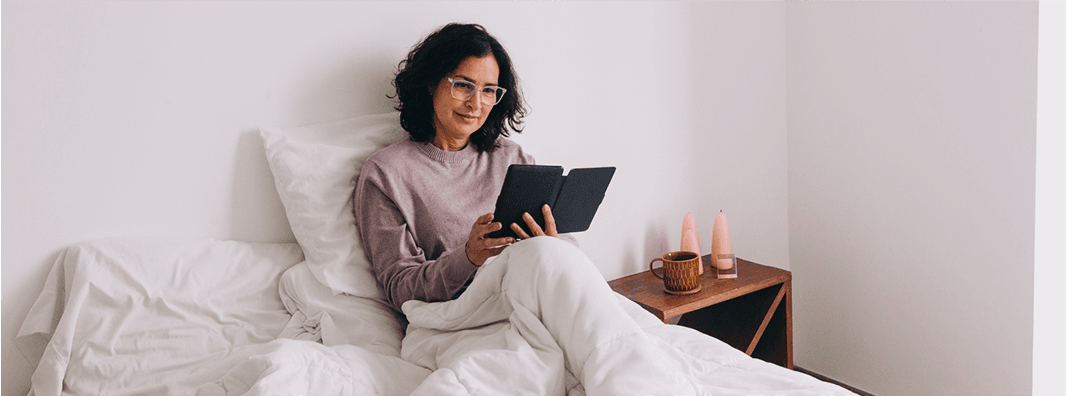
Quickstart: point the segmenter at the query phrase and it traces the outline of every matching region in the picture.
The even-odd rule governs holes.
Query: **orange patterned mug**
[[[649,270],[655,276],[664,280],[664,288],[667,293],[681,295],[692,294],[701,291],[701,283],[699,272],[702,262],[701,257],[697,253],[686,251],[675,251],[663,255],[663,257],[654,259],[649,263]],[[657,261],[662,261],[663,274],[662,276],[652,269],[652,265]]]

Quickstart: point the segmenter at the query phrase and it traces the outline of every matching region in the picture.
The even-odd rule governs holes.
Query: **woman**
[[[408,330],[401,355],[434,370],[455,361],[482,362],[438,371],[422,384],[431,392],[455,392],[560,394],[573,387],[577,378],[589,393],[643,393],[674,393],[670,387],[681,383],[672,373],[653,375],[659,369],[671,367],[656,350],[650,349],[642,331],[623,309],[595,267],[575,245],[557,241],[553,217],[547,205],[542,208],[546,222],[543,230],[528,215],[524,217],[532,235],[528,235],[516,224],[509,225],[522,240],[486,237],[505,225],[492,221],[495,201],[509,165],[534,163],[533,158],[505,137],[520,130],[525,109],[510,58],[499,43],[479,25],[446,24],[411,50],[395,79],[402,126],[411,136],[377,152],[362,165],[354,194],[354,209],[360,242],[380,286],[395,310],[409,314],[428,306],[417,302],[481,303],[480,297],[490,296],[471,326],[449,329],[420,326]],[[514,339],[492,329],[493,323],[550,335],[550,344],[528,349],[561,351],[562,359],[540,359],[541,354],[507,350],[516,346]],[[515,378],[514,371],[494,368],[502,354],[524,370],[523,378]],[[483,264],[477,295],[460,296]],[[432,387],[461,378],[466,391]],[[598,375],[604,366],[615,367],[608,376]],[[410,359],[431,350],[428,359]]]
[[[395,80],[402,126],[411,136],[376,153],[361,168],[354,199],[357,228],[368,259],[392,306],[399,311],[406,300],[443,301],[456,297],[473,276],[479,266],[516,240],[509,238],[486,239],[486,235],[503,227],[491,217],[496,198],[510,164],[533,164],[534,159],[506,137],[511,131],[520,132],[525,108],[509,56],[499,42],[478,25],[448,24],[429,36],[413,49],[401,65]],[[548,205],[544,209],[546,225],[544,230],[532,221],[527,222],[534,236],[557,235]],[[520,237],[529,237],[519,226],[513,225]]]

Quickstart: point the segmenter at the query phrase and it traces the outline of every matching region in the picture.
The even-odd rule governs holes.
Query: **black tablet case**
[[[504,227],[500,230],[489,234],[488,238],[518,237],[510,228],[511,223],[517,223],[530,235],[529,229],[522,217],[522,213],[529,213],[543,230],[545,224],[541,207],[547,203],[552,210],[558,233],[580,232],[588,229],[595,214],[604,197],[607,188],[615,171],[616,167],[584,168],[572,169],[567,176],[563,176],[563,168],[559,166],[533,165],[511,165],[508,170],[494,211],[494,222],[500,222]]]

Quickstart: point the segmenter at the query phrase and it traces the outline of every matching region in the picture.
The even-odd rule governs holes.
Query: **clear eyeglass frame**
[[[490,85],[478,89],[474,83],[462,80],[456,80],[450,77],[445,78],[451,83],[451,93],[453,98],[459,100],[469,100],[477,92],[481,93],[480,102],[486,105],[495,105],[499,103],[507,92],[506,89],[498,86]]]

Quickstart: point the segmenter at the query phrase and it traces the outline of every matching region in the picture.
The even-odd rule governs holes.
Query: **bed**
[[[791,395],[852,394],[841,387],[750,357],[720,341],[686,328],[664,324],[621,295],[600,304],[616,307],[639,324],[642,347],[654,350],[663,372],[626,374],[626,348],[603,348],[610,353],[589,354],[577,368],[530,315],[487,307],[508,270],[508,260],[498,259],[484,266],[459,301],[406,304],[402,316],[387,306],[358,245],[351,214],[351,182],[363,160],[382,147],[405,136],[394,112],[295,128],[261,128],[264,149],[296,243],[260,243],[198,239],[126,237],[89,241],[65,248],[56,260],[43,289],[17,334],[16,344],[35,365],[31,395],[97,395],[104,394],[233,395],[584,394],[621,393],[765,394]],[[455,353],[456,345],[500,349],[500,353],[476,361]],[[632,381],[615,389],[581,382],[578,378],[604,378],[620,374]],[[487,369],[514,379],[499,389],[478,381]],[[514,263],[540,248],[534,242],[511,249]],[[527,367],[546,366],[553,375],[530,375]],[[656,382],[666,379],[679,388],[656,387]],[[603,279],[591,279],[590,287],[600,287]]]

